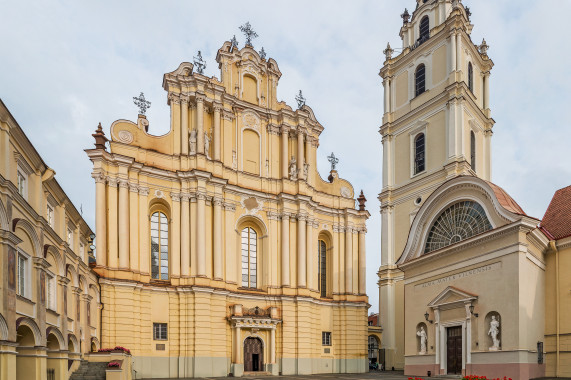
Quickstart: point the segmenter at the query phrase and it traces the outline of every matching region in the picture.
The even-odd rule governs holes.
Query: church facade
[[[385,51],[386,60],[380,72],[385,90],[385,109],[381,131],[383,138],[383,188],[380,194],[382,222],[382,264],[379,270],[380,316],[383,333],[382,348],[387,368],[404,369],[406,375],[472,374],[527,379],[560,373],[561,330],[557,327],[557,340],[553,335],[556,317],[545,319],[555,308],[560,319],[560,300],[552,295],[555,287],[553,263],[567,245],[556,241],[540,224],[540,220],[529,216],[502,188],[491,182],[491,140],[494,121],[491,116],[489,84],[492,65],[485,40],[477,46],[471,39],[470,10],[457,0],[418,0],[413,14],[405,10],[400,35],[403,41],[402,52],[395,57],[389,45]]]
[[[174,71],[164,75],[163,82],[171,112],[171,130],[163,136],[149,135],[150,124],[144,115],[145,100],[137,121],[118,120],[111,125],[108,151],[102,127],[95,133],[96,147],[86,151],[92,163],[96,190],[97,266],[103,304],[101,346],[127,346],[133,354],[133,370],[142,378],[237,376],[256,371],[275,374],[350,373],[367,371],[367,299],[365,285],[365,222],[369,215],[364,206],[365,198],[361,195],[356,209],[354,187],[332,170],[327,181],[322,179],[316,169],[316,153],[323,127],[300,96],[297,110],[277,100],[277,87],[281,74],[276,61],[254,50],[250,41],[240,50],[234,41],[224,43],[217,55],[221,78],[203,76],[201,63],[183,63]]]

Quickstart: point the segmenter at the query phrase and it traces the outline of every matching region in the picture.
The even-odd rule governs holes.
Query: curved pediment
[[[511,223],[522,218],[525,214],[513,199],[500,187],[476,177],[468,176],[460,176],[445,183],[436,190],[426,201],[420,209],[413,221],[405,248],[397,264],[403,264],[424,255],[461,242]]]

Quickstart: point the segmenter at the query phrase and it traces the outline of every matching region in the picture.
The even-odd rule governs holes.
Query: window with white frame
[[[51,310],[56,311],[56,283],[55,276],[52,274],[48,272],[46,278],[46,286],[47,304],[47,308]]]
[[[28,287],[28,269],[29,261],[27,257],[21,253],[18,254],[17,269],[17,290],[19,295],[23,297],[27,297]]]
[[[156,340],[166,340],[168,339],[167,328],[167,323],[153,323],[153,339]]]
[[[69,229],[68,227],[67,232],[67,238],[66,240],[69,246],[71,247],[73,243],[73,232],[70,227]]]
[[[26,173],[20,169],[18,169],[17,174],[17,183],[18,191],[21,196],[25,198],[27,198],[27,178],[28,180]]]
[[[325,346],[331,346],[331,332],[322,332],[322,345]]]
[[[49,226],[53,228],[54,226],[54,209],[52,205],[48,203],[46,209],[46,219],[48,223]]]

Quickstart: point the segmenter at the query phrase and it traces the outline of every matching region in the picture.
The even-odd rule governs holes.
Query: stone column
[[[352,248],[353,238],[353,231],[352,227],[347,226],[345,230],[345,293],[353,293],[353,252]]]
[[[137,211],[138,207],[139,189],[137,185],[130,184],[129,189],[130,190],[129,195],[129,210],[133,210],[129,214],[129,268],[134,271],[139,271],[139,237],[138,224],[139,220]]]
[[[107,231],[106,227],[107,225],[106,220],[107,216],[106,191],[106,182],[105,178],[102,174],[94,175],[94,177],[96,184],[96,237],[100,237],[96,241],[96,260],[98,266],[107,266]]]
[[[298,129],[297,138],[298,142],[297,147],[298,152],[297,153],[298,159],[297,157],[297,162],[298,178],[303,178],[303,167],[305,162],[304,151],[304,136],[303,132],[300,127],[300,129]]]
[[[221,135],[221,113],[222,105],[218,104],[214,104],[214,125],[213,142],[212,140],[213,146],[213,152],[214,160],[219,161],[221,160],[221,148],[222,144]]]
[[[223,248],[222,219],[222,206],[223,200],[220,198],[215,198],[213,201],[214,214],[213,217],[213,248],[214,270],[214,280],[223,280],[223,259],[222,252]]]
[[[206,195],[202,193],[197,193],[197,227],[196,238],[197,260],[197,276],[202,277],[206,277],[206,264],[205,239],[205,235],[206,231],[205,226],[206,222],[205,217],[205,207]]]
[[[333,238],[333,253],[331,263],[332,261],[332,271],[333,277],[331,282],[332,284],[332,290],[333,294],[337,294],[341,293],[341,287],[343,280],[340,270],[340,264],[343,259],[341,246],[339,228],[333,224],[332,228]]]
[[[273,326],[270,331],[270,364],[274,364],[276,361],[276,343],[275,334],[276,326]]]
[[[228,203],[224,203],[225,215],[224,217],[225,221],[225,234],[224,238],[225,242],[225,251],[226,273],[226,281],[230,283],[237,283],[237,268],[229,263],[237,262],[236,257],[239,254],[236,252],[235,241],[235,237],[236,235],[234,227],[234,217],[235,205]]]
[[[203,123],[204,115],[204,101],[205,97],[202,95],[196,95],[196,118],[197,140],[197,152],[205,155],[204,144],[204,127]]]
[[[358,254],[359,266],[359,295],[366,295],[366,257],[365,236],[366,230],[363,226],[363,228],[359,229],[358,236],[359,240],[358,247],[359,250]]]
[[[119,267],[123,269],[129,269],[129,181],[122,179],[119,182]]]
[[[314,274],[313,266],[313,262],[315,254],[314,244],[313,239],[313,227],[314,221],[309,219],[306,223],[306,285],[308,289],[315,289],[315,286],[313,282],[313,272]]]
[[[190,206],[189,202],[190,198],[189,194],[182,194],[181,199],[181,214],[180,221],[181,229],[180,233],[181,243],[180,242],[181,248],[180,247],[181,257],[181,273],[182,277],[190,277],[190,247],[191,243],[189,237],[190,239]]]
[[[105,212],[108,210],[108,258],[107,262],[109,267],[113,268],[117,268],[118,262],[118,246],[117,213],[118,215],[117,188],[118,182],[116,178],[108,178],[108,208]],[[105,233],[101,236],[105,239]]]
[[[282,138],[282,149],[281,160],[282,174],[282,178],[288,178],[288,153],[289,135],[288,128],[284,125],[283,124],[281,134],[282,132],[281,140]]]
[[[182,151],[180,145],[182,138],[180,138],[181,122],[180,99],[180,94],[171,92],[169,92],[168,97],[168,103],[170,106],[170,113],[173,131],[175,133],[173,137],[174,149],[174,154],[178,154]]]
[[[440,313],[439,309],[434,309],[434,316],[435,320],[434,323],[435,335],[434,333],[435,339],[435,362],[438,366],[439,369],[440,367],[440,337],[439,333],[440,327]]]
[[[490,181],[491,179],[492,170],[491,159],[492,155],[491,146],[491,140],[493,133],[491,129],[485,131],[484,134],[483,155],[484,171],[483,175],[483,179]]]
[[[311,149],[312,145],[311,143],[311,139],[309,135],[307,135],[305,141],[306,162],[309,165],[308,174],[307,178],[305,178],[308,183],[308,184],[313,185],[313,181],[309,172],[312,170],[314,163],[312,157],[312,153]]]
[[[234,363],[239,364],[243,362],[241,352],[241,327],[237,325],[233,327],[234,333],[234,359]]]
[[[171,268],[170,270],[171,276],[176,278],[180,277],[181,271],[181,227],[182,223],[181,214],[181,197],[180,193],[171,193],[172,205],[173,209],[172,214],[172,222],[170,225],[172,226],[171,233],[171,242],[172,240],[170,258],[171,256]]]
[[[297,287],[306,287],[307,284],[306,279],[307,272],[306,271],[306,221],[307,219],[305,215],[298,215],[297,228],[297,249],[298,253],[297,262]]]
[[[181,112],[181,151],[182,155],[189,155],[189,118],[188,120],[189,112],[189,100],[188,96],[180,96]]]
[[[450,68],[452,73],[456,71],[456,60],[457,62],[456,53],[457,48],[456,45],[456,36],[455,31],[451,36],[451,44],[450,63]]]
[[[384,113],[386,114],[390,112],[390,80],[391,79],[387,78],[383,81],[384,89]]]
[[[282,214],[281,245],[281,285],[286,287],[290,287],[290,266],[289,235],[289,221],[290,215],[286,213]]]
[[[483,98],[484,98],[483,102],[483,106],[484,110],[488,110],[490,105],[490,90],[489,85],[490,73],[489,71],[485,73],[484,72],[483,84],[484,89],[483,90],[484,94]]]
[[[139,268],[141,274],[149,275],[150,257],[149,241],[150,237],[149,220],[148,200],[149,188],[145,187],[139,187],[139,234],[140,238],[139,243],[140,249],[139,253],[140,257]]]
[[[462,34],[457,34],[456,41],[456,70],[458,71],[462,71],[462,64],[461,60],[462,54]]]

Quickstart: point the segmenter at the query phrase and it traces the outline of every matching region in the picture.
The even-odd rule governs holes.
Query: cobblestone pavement
[[[397,380],[408,379],[408,377],[403,375],[402,371],[376,371],[360,374],[331,374],[311,375],[289,376],[249,376],[242,378],[245,380],[274,380],[278,379],[283,380],[310,380],[331,379],[354,380],[382,379],[383,380]],[[224,379],[222,378],[202,378],[205,379]],[[154,379],[146,379],[150,380]]]

